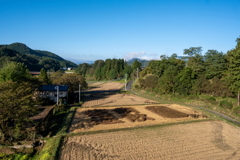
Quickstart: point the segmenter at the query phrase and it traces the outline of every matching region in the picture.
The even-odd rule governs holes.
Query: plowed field
[[[184,160],[188,159],[195,160],[224,160],[228,159],[235,160],[240,160],[240,129],[223,122],[213,121],[207,121],[205,122],[200,122],[160,127],[144,128],[132,130],[114,132],[97,134],[86,135],[70,137],[66,139],[60,157],[61,160],[102,160],[104,159],[121,160],[133,159],[138,160]]]
[[[154,104],[154,106],[150,105],[127,106],[125,107],[109,107],[87,108],[79,108],[76,112],[69,131],[73,133],[90,131],[103,130],[113,129],[120,128],[126,128],[139,126],[152,125],[173,122],[187,121],[192,120],[203,119],[207,118],[199,112],[187,107],[172,104],[158,105]],[[164,114],[158,114],[162,112]]]

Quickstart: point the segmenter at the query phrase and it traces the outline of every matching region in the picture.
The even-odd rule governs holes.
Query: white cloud
[[[128,60],[127,61],[134,58],[138,58],[141,57],[141,56],[146,54],[146,52],[132,52],[128,53],[128,54],[123,56],[124,60]]]
[[[145,52],[129,52],[129,53],[123,56],[124,60],[128,61],[129,60],[135,58],[136,58],[144,60],[158,60],[160,59],[158,55],[154,53],[151,53],[149,54]]]
[[[157,56],[157,54],[155,53],[150,53],[149,55],[153,56]]]
[[[149,61],[150,60],[160,60],[160,58],[158,57],[149,57],[143,56],[145,57],[141,57],[138,59],[147,60]]]

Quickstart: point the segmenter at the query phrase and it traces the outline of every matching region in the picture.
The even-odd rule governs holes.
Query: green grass
[[[76,110],[76,107],[71,107],[66,114],[65,113],[63,119],[62,123],[58,123],[61,124],[57,127],[59,128],[57,133],[55,134],[57,135],[48,139],[45,140],[47,140],[45,145],[41,151],[33,157],[33,160],[54,160],[58,159],[58,156],[61,145],[63,140],[66,135]]]
[[[45,145],[41,151],[33,157],[33,160],[54,160],[58,159],[58,155],[59,149],[61,145],[63,138],[63,136],[57,136],[55,137],[54,137],[47,139],[47,141]]]

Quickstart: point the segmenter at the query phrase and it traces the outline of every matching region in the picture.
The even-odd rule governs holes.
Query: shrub
[[[212,104],[216,104],[216,99],[214,97],[210,96],[211,97],[206,97],[204,100],[204,102],[211,103]]]
[[[220,100],[219,106],[220,104],[220,107],[227,109],[232,109],[233,105],[232,103],[225,100],[221,101]]]
[[[199,99],[198,95],[191,94],[187,96],[187,99],[192,100],[198,100]]]

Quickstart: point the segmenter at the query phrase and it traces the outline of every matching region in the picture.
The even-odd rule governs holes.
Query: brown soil
[[[113,124],[124,123],[124,121],[120,119],[125,119],[131,122],[142,122],[148,120],[155,120],[152,118],[146,116],[148,115],[144,114],[140,114],[140,112],[132,108],[114,108],[112,109],[100,109],[88,110],[81,112],[81,116],[82,118],[79,122],[78,124],[74,125],[74,128],[83,129],[88,129],[95,126],[96,125],[100,125]]]
[[[159,115],[166,118],[176,118],[191,117],[196,118],[203,117],[201,118],[206,118],[208,117],[202,114],[187,114],[177,110],[163,106],[147,106],[146,109]]]
[[[88,91],[92,91],[103,90],[116,90],[120,89],[125,85],[124,83],[114,82],[102,83],[104,82],[95,82],[97,83],[89,84],[90,88]]]
[[[173,160],[200,159],[198,160],[207,159],[213,159],[224,160],[228,159],[235,160],[240,160],[240,128],[232,126],[224,122],[212,121],[205,121],[207,122],[202,122],[174,125],[161,127],[145,128],[132,130],[86,135],[70,137],[66,139],[60,155],[60,160],[89,160],[96,159],[101,160],[105,159],[122,160],[126,159],[149,160]]]
[[[70,128],[69,131],[74,133],[79,132],[83,132],[101,130],[121,128],[126,128],[139,126],[152,125],[166,123],[185,121],[201,119],[207,118],[199,112],[187,107],[176,105],[165,104],[165,111],[168,111],[167,116],[162,116],[158,114],[161,108],[164,108],[163,105],[155,105],[153,106],[149,105],[145,105],[118,107],[110,107],[88,108],[81,108],[77,109]],[[155,108],[158,112],[154,112],[149,110],[149,108]],[[177,113],[181,113],[186,116],[180,116],[176,117]],[[189,115],[200,115],[198,116],[187,116]]]
[[[94,94],[96,95],[92,95],[89,97],[84,97],[84,104],[81,106],[86,107],[104,106],[118,106],[128,105],[145,104],[157,104],[158,102],[150,100],[144,98],[129,94],[112,94],[104,95]]]

